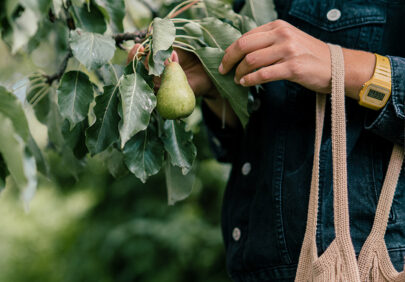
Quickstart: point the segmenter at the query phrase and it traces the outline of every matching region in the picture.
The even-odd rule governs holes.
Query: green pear
[[[177,119],[189,116],[194,110],[196,101],[194,93],[188,82],[186,75],[178,62],[170,62],[165,68],[163,73],[161,85],[157,95],[157,110],[162,117],[166,119]]]

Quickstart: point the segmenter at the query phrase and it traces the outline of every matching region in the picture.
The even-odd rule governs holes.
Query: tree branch
[[[131,33],[121,33],[113,35],[113,39],[115,40],[117,46],[118,46],[123,49],[124,48],[120,45],[125,41],[132,40],[136,43],[142,43],[145,39],[147,32],[147,31],[143,30],[145,31],[139,31]]]
[[[68,63],[69,59],[74,55],[70,49],[68,53],[65,57],[62,63],[59,68],[59,69],[55,74],[51,75],[44,75],[44,76],[46,79],[46,83],[50,85],[55,81],[59,81],[63,75],[66,70]]]

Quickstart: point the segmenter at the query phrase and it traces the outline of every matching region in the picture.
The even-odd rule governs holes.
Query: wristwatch
[[[374,110],[378,110],[384,107],[388,100],[391,95],[391,67],[389,59],[387,57],[375,54],[376,58],[376,63],[374,73],[371,79],[364,84],[360,92],[359,96],[360,98],[359,103],[360,105]]]

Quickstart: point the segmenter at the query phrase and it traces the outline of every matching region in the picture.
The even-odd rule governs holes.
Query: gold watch
[[[391,95],[391,67],[389,59],[387,57],[375,54],[376,58],[376,63],[374,73],[371,79],[364,84],[359,94],[360,98],[359,103],[360,105],[374,110],[378,110],[384,107],[388,100]]]

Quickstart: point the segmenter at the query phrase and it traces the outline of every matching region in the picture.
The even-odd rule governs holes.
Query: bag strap
[[[319,199],[319,164],[320,154],[324,124],[326,98],[326,94],[317,94],[316,99],[316,119],[315,140],[314,157],[311,184],[306,230],[305,235],[301,250],[297,272],[297,276],[295,281],[299,282],[302,281],[306,281],[307,277],[311,276],[312,269],[312,264],[317,258],[316,234]]]
[[[349,277],[358,277],[358,271],[355,253],[350,235],[349,212],[347,186],[347,168],[346,135],[345,98],[344,80],[345,74],[343,53],[341,47],[336,45],[328,44],[331,56],[332,82],[332,91],[331,95],[332,109],[332,151],[333,173],[334,224],[337,244],[349,273]],[[316,133],[314,155],[314,160],[306,231],[298,265],[296,281],[307,281],[312,275],[312,264],[317,258],[316,233],[319,199],[319,158],[324,120],[325,106],[325,95],[317,94],[316,121]]]

